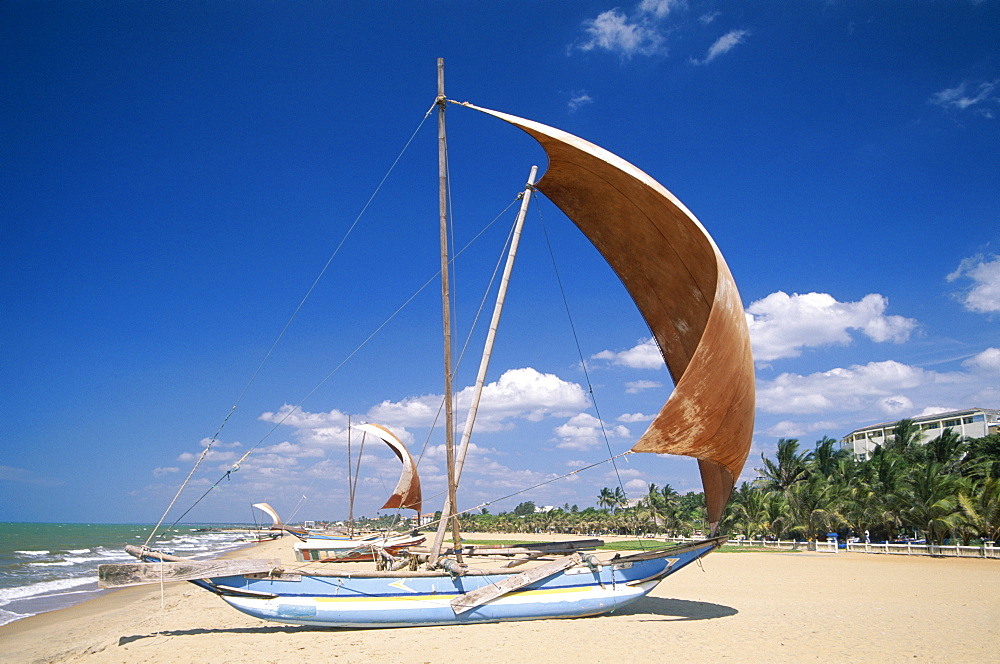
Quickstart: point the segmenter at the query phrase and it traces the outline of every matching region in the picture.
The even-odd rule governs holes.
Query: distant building
[[[910,418],[922,434],[918,442],[924,443],[938,437],[946,428],[950,428],[961,437],[979,438],[994,433],[1000,433],[1000,410],[993,409],[974,408]],[[875,448],[892,439],[894,429],[897,425],[898,421],[870,425],[855,430],[840,440],[840,449],[849,449],[857,459],[868,459]]]
[[[430,524],[434,521],[435,517],[435,512],[429,512],[424,514],[420,515],[419,520],[419,525],[424,526]]]

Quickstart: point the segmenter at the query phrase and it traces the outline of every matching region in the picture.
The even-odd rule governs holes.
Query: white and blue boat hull
[[[269,621],[309,626],[359,628],[440,625],[593,616],[614,612],[645,596],[664,578],[710,552],[720,544],[716,539],[661,552],[616,558],[595,568],[579,564],[491,600],[463,613],[457,613],[450,602],[458,596],[504,580],[518,572],[472,573],[459,576],[414,573],[378,574],[366,573],[296,577],[290,580],[239,576],[206,579],[194,582],[218,594],[233,607],[249,615]]]

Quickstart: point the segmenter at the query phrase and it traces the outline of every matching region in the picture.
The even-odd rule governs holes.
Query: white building
[[[919,442],[925,443],[941,435],[946,428],[950,428],[961,437],[978,438],[995,433],[1000,433],[1000,410],[979,408],[968,409],[910,418],[921,433]],[[840,440],[841,449],[850,449],[857,459],[867,459],[875,448],[892,439],[894,429],[899,421],[895,421],[871,425],[857,429]]]

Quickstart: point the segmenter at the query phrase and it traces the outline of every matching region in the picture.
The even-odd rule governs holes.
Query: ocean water
[[[0,625],[32,615],[78,603],[102,593],[97,587],[97,569],[100,564],[135,561],[123,550],[126,544],[143,545],[153,525],[112,524],[0,523]],[[184,557],[209,558],[244,545],[247,531],[235,529],[204,531],[212,525],[193,524],[178,526],[157,538],[154,548]]]

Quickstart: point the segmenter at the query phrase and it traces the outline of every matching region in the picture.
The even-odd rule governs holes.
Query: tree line
[[[911,420],[900,420],[886,443],[876,448],[867,459],[858,459],[847,449],[837,449],[837,441],[825,436],[810,450],[801,450],[798,439],[780,438],[774,459],[763,455],[756,480],[743,483],[733,492],[719,532],[754,539],[824,539],[829,532],[836,532],[843,538],[869,536],[872,542],[922,538],[931,543],[970,543],[1000,540],[1000,433],[978,438],[963,438],[950,428],[928,442],[921,442],[922,430]],[[537,513],[532,502],[521,503],[510,513],[467,514],[460,517],[463,530],[483,532],[534,532],[687,536],[708,531],[703,493],[679,494],[668,485],[649,484],[645,495],[629,502],[621,488],[602,488],[593,507],[564,506]]]

